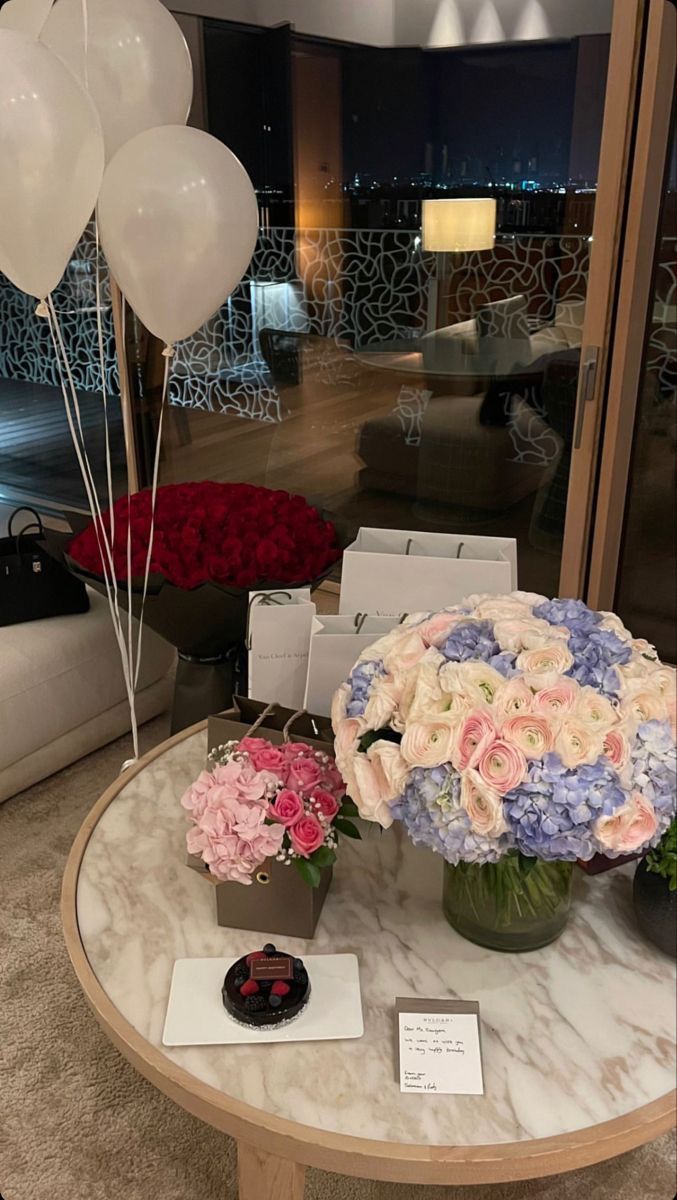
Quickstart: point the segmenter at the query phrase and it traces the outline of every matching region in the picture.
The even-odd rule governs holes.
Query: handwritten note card
[[[400,1090],[404,1093],[423,1093],[480,1095],[484,1093],[479,1028],[479,1005],[474,1002],[438,1001],[415,1001],[397,1000]]]

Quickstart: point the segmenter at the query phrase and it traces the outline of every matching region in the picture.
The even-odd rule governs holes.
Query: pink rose
[[[282,789],[278,794],[269,809],[270,815],[279,821],[286,827],[294,825],[304,814],[304,805],[298,793],[289,789]]]
[[[498,738],[484,749],[477,760],[476,769],[483,782],[503,796],[526,778],[527,764],[525,756],[517,746]]]
[[[497,791],[487,785],[475,770],[468,769],[462,772],[460,801],[469,818],[473,831],[485,837],[497,837],[507,830],[507,824],[504,817],[502,801]]]
[[[603,752],[609,759],[618,772],[622,772],[628,764],[630,756],[630,748],[625,734],[621,731],[617,729],[611,729],[605,734],[603,744]]]
[[[287,786],[293,790],[307,791],[319,783],[321,772],[320,766],[315,759],[300,757],[291,762],[287,770]]]
[[[638,792],[633,792],[626,802],[611,815],[599,818],[594,827],[594,832],[603,849],[615,851],[619,853],[632,853],[640,849],[654,837],[658,827],[658,821],[652,804]]]
[[[353,762],[354,776],[349,793],[357,806],[361,817],[366,820],[375,821],[381,824],[383,828],[388,828],[394,820],[390,811],[390,804],[394,798],[392,791],[379,760],[370,761],[365,754],[356,754]]]
[[[313,790],[311,799],[321,815],[328,821],[332,821],[339,811],[339,805],[333,794],[325,789],[321,788],[317,788]]]
[[[238,749],[249,754],[259,752],[271,744],[264,738],[252,737],[246,736],[238,743]]]
[[[501,728],[501,737],[518,747],[527,759],[540,759],[554,747],[554,737],[551,722],[547,717],[528,713],[515,716],[504,722]]]
[[[459,772],[470,766],[475,766],[479,757],[485,748],[497,738],[497,729],[489,713],[481,709],[470,713],[468,717],[458,726],[450,760]]]
[[[291,762],[298,758],[308,756],[312,756],[314,752],[313,748],[306,744],[301,742],[289,742],[283,744],[280,748],[286,762]]]
[[[385,782],[383,793],[389,802],[400,796],[403,790],[411,767],[403,756],[399,746],[389,740],[383,739],[372,744],[367,753],[368,759],[382,775]]]
[[[316,817],[310,814],[301,818],[289,831],[290,840],[295,851],[303,857],[307,858],[324,843],[325,831]]]
[[[433,767],[450,761],[457,720],[445,714],[439,714],[408,723],[401,744],[401,755],[410,765],[424,767]]]
[[[265,747],[259,750],[249,752],[252,763],[257,771],[267,770],[273,772],[279,771],[284,762],[284,756],[280,749],[267,742]]]

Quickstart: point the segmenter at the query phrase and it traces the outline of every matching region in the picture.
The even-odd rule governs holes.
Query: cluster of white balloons
[[[43,301],[58,284],[96,205],[102,246],[113,276],[145,327],[169,345],[195,332],[221,305],[242,278],[254,250],[258,224],[257,202],[249,177],[236,157],[218,139],[186,125],[193,92],[191,57],[179,25],[160,0],[9,0],[0,11],[0,269],[22,290]]]

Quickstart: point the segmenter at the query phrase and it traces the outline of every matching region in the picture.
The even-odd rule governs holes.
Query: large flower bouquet
[[[250,591],[318,584],[341,555],[335,527],[300,496],[250,485],[206,482],[163,486],[157,492],[150,576],[146,590],[144,580],[151,525],[151,495],[148,490],[119,500],[113,507],[113,561],[116,577],[123,585],[118,592],[119,602],[126,607],[130,589],[133,614],[144,613],[145,623],[179,651],[172,727],[173,732],[227,706],[235,690],[246,691],[244,645]],[[96,527],[91,523],[66,546],[66,561],[71,570],[100,591],[105,591]],[[104,529],[111,529],[111,513],[103,514]],[[131,533],[131,560],[128,568],[128,529]],[[61,537],[54,539],[56,549],[64,551]]]
[[[584,603],[519,592],[506,596],[475,595],[460,605],[434,614],[416,614],[365,651],[334,698],[333,713],[337,762],[361,816],[385,826],[401,820],[413,841],[438,851],[449,864],[507,864],[511,872],[540,860],[563,863],[588,860],[598,853],[611,857],[644,852],[659,841],[675,813],[675,671],[661,664],[650,644],[633,638],[615,614],[591,611]],[[495,883],[503,885],[510,876],[494,874]]]
[[[250,736],[220,746],[210,754],[210,769],[204,770],[180,800],[193,823],[187,834],[188,853],[199,856],[216,879],[250,885],[255,872],[270,858],[294,867],[305,882],[314,888],[320,884],[322,870],[334,865],[339,836],[360,837],[349,817],[357,814],[354,805],[345,797],[345,785],[332,757],[306,744],[293,742],[275,746],[265,739]]]
[[[201,482],[163,486],[157,490],[151,573],[182,589],[193,589],[208,582],[240,588],[282,584],[299,585],[318,578],[340,555],[335,529],[303,497],[242,483]],[[131,578],[144,577],[151,522],[151,492],[144,491],[117,501],[113,509],[114,538],[113,559],[117,579],[128,579],[127,532],[131,525]],[[101,556],[93,522],[70,543],[69,552],[74,562],[96,575],[102,574]],[[110,531],[111,515],[103,515],[104,527]]]
[[[338,765],[362,817],[389,826],[395,818],[403,821],[413,839],[437,850],[449,861],[493,862],[512,851],[549,860],[587,860],[599,852],[610,856],[642,852],[658,842],[675,812],[675,671],[661,664],[650,644],[633,638],[614,614],[594,612],[578,600],[555,600],[517,591],[507,597],[471,596],[464,604],[438,613],[415,615],[365,651],[335,697],[333,715]]]

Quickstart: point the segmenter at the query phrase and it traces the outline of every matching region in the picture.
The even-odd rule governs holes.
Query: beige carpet
[[[146,1083],[108,1043],[83,1001],[64,950],[59,921],[59,884],[68,850],[81,821],[100,792],[113,780],[130,749],[122,740],[0,806],[0,1192],[4,1200],[236,1200],[233,1146],[227,1139],[185,1114]],[[369,1183],[309,1171],[306,1200],[522,1200],[671,1200],[675,1191],[674,1144],[670,1135],[649,1146],[596,1168],[531,1183],[489,1188],[422,1188]],[[141,737],[146,750],[165,736],[165,723],[159,719],[145,728]]]

